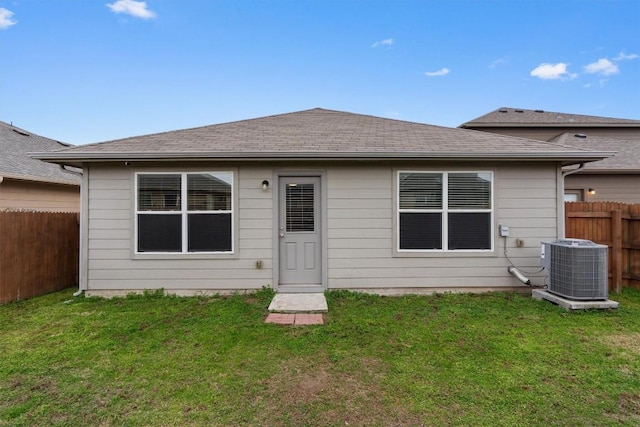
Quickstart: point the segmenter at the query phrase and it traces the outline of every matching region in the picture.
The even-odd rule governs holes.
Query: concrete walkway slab
[[[275,295],[268,308],[269,312],[284,313],[323,313],[328,311],[327,301],[323,293],[279,293]]]
[[[579,300],[571,300],[551,293],[545,290],[536,289],[532,291],[532,297],[537,300],[546,300],[562,307],[568,310],[602,309],[615,309],[619,308],[619,303],[611,300],[591,300],[587,301]]]

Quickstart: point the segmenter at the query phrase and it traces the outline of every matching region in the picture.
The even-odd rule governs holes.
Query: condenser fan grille
[[[608,299],[608,273],[607,246],[596,244],[588,240],[574,239],[561,239],[546,244],[545,252],[548,258],[546,265],[549,270],[548,292],[572,299],[583,300]]]

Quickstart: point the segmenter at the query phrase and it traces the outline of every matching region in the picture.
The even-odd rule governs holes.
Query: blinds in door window
[[[315,188],[314,184],[288,184],[286,187],[286,232],[311,232],[315,230]]]

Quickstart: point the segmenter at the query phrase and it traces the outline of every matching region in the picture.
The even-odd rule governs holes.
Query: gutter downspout
[[[87,263],[84,255],[85,249],[84,237],[88,235],[85,231],[85,223],[88,216],[86,211],[87,203],[86,199],[87,195],[85,189],[87,188],[88,182],[87,176],[82,172],[73,171],[66,168],[67,164],[59,164],[62,170],[80,177],[82,181],[80,187],[80,200],[79,225],[80,229],[79,236],[79,252],[78,291],[74,292],[72,296],[76,297],[80,296],[86,289],[86,283],[85,285],[86,275],[84,269]]]
[[[562,182],[561,195],[564,196],[565,186],[565,177],[576,173],[585,168],[585,162],[579,164],[578,168],[562,172]],[[566,231],[565,204],[564,200],[562,200],[561,205],[562,230],[562,238],[565,238]]]

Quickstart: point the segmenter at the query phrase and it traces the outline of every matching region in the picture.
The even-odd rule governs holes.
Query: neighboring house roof
[[[586,164],[584,168],[584,173],[618,173],[622,174],[629,173],[640,173],[640,141],[632,140],[625,140],[581,134],[564,133],[550,141],[555,142],[560,144],[579,148],[610,151],[616,151],[615,155],[600,161]]]
[[[86,161],[135,160],[255,159],[463,159],[556,160],[570,165],[580,161],[595,161],[614,154],[601,151],[592,151],[546,142],[461,129],[442,127],[317,108],[309,110],[189,129],[173,131],[69,148],[51,153],[38,153],[36,157],[48,161],[78,165]]]
[[[63,149],[70,145],[37,135],[7,123],[0,121],[0,177],[22,180],[54,183],[72,185],[80,185],[80,178],[76,174],[64,171],[60,166],[44,162],[30,157],[27,153],[36,152],[45,152]]]
[[[611,127],[625,127],[640,128],[640,120],[624,119],[572,114],[545,111],[541,110],[529,110],[523,109],[503,107],[458,126],[462,128],[501,127]]]

